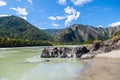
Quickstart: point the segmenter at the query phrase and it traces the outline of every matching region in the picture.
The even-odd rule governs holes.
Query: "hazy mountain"
[[[54,38],[56,40],[54,41],[62,42],[60,41],[65,42],[83,42],[89,40],[93,40],[97,39],[106,40],[107,39],[114,34],[119,31],[120,31],[120,26],[111,27],[107,28],[103,28],[101,27],[97,28],[92,26],[79,24],[74,24],[76,25],[73,25],[57,33]]]
[[[63,29],[43,29],[43,31],[47,33],[52,36],[53,36],[57,33]]]
[[[52,38],[50,36],[41,30],[31,24],[25,20],[19,17],[15,16],[8,16],[6,17],[0,17],[0,37],[8,37],[18,39],[23,39],[38,40],[49,40]]]

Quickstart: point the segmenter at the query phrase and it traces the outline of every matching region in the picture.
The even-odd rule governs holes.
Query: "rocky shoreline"
[[[116,36],[110,40],[104,41],[98,40],[94,41],[92,45],[87,47],[88,46],[74,47],[76,48],[62,47],[50,47],[46,48],[42,51],[41,58],[58,58],[56,57],[63,58],[82,58],[80,59],[92,58],[97,54],[110,52],[115,50],[119,50],[120,48],[120,36]]]

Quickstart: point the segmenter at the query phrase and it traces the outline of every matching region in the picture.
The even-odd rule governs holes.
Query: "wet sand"
[[[91,66],[84,70],[82,74],[80,75],[78,80],[120,80],[120,57],[119,53],[120,55],[120,50],[116,51],[113,51],[109,53],[101,54],[97,55],[95,58],[88,60],[84,60],[87,61],[92,61],[92,62]]]

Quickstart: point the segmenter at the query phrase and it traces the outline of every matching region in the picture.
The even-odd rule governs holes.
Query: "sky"
[[[76,24],[80,24],[89,25],[97,27],[104,27],[115,26],[120,25],[120,0],[0,0],[0,17],[15,15],[20,17],[26,20],[37,27],[41,29],[59,29],[68,27],[71,25]]]

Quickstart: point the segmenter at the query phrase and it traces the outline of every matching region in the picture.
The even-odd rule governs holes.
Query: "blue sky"
[[[32,24],[42,29],[55,28],[55,29],[68,27],[69,26],[73,24],[80,24],[91,25],[97,27],[104,27],[120,25],[120,0],[0,0],[0,17],[14,15],[21,17],[25,19]]]

